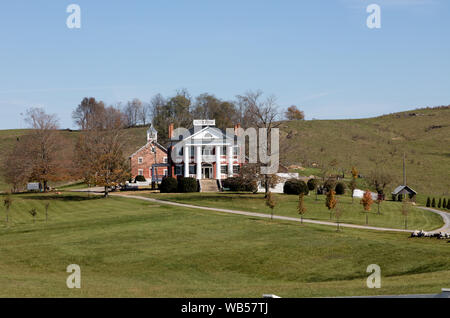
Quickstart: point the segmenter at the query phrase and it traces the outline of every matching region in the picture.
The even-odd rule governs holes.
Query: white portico
[[[192,177],[198,179],[215,179],[219,180],[234,176],[239,173],[241,162],[239,162],[239,147],[235,143],[235,134],[227,136],[225,132],[215,127],[215,120],[194,120],[194,128],[190,130],[188,136],[182,136],[179,141],[173,147],[174,154],[172,155],[175,175],[182,175],[185,177]]]

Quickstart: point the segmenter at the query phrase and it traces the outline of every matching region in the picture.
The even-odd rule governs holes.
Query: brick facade
[[[152,164],[160,164],[167,163],[167,154],[166,150],[159,145],[152,142],[148,142],[148,143],[132,155],[130,157],[130,163],[132,178],[134,178],[139,175],[143,175],[148,181],[152,181]],[[167,167],[156,167],[156,174],[160,177],[167,173]],[[153,147],[156,151],[156,156],[152,149]]]

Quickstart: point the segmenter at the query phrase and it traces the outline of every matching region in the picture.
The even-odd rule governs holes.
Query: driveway
[[[175,206],[188,208],[227,213],[232,214],[242,215],[261,218],[271,218],[270,214],[257,213],[244,211],[224,209],[220,208],[213,208],[180,203],[156,199],[133,195],[127,195],[114,193],[110,195],[116,196],[136,199],[143,200],[155,203]],[[404,232],[409,233],[413,232],[412,230],[392,229],[393,228],[376,227],[360,225],[340,223],[340,227],[360,229],[380,231],[400,232]],[[336,227],[337,223],[333,222],[322,221],[307,219],[303,219],[303,223],[308,223],[315,224],[332,226]],[[282,216],[274,215],[273,219],[297,222],[301,222],[301,218],[297,218]],[[435,231],[440,231],[440,229]]]

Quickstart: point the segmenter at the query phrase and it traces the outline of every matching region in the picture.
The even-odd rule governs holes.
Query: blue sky
[[[259,89],[277,96],[280,107],[285,108],[293,104],[304,110],[308,119],[347,118],[367,117],[425,106],[450,105],[450,0],[294,0],[238,0],[217,1],[213,0],[87,1],[42,0],[38,1],[14,0],[0,3],[0,129],[25,127],[20,114],[32,106],[44,107],[47,112],[58,114],[63,128],[72,127],[71,113],[84,96],[93,96],[110,104],[137,98],[147,102],[155,94],[172,95],[178,89],[187,88],[193,96],[206,92],[213,93],[220,98],[230,100],[246,91]],[[366,8],[371,2],[381,5],[382,29],[368,29]],[[68,29],[66,8],[71,2],[81,6],[81,29]]]

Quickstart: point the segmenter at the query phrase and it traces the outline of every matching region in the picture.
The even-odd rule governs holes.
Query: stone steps
[[[217,182],[217,180],[207,179],[203,179],[205,180],[200,180],[200,184],[201,192],[219,192],[219,188]]]

